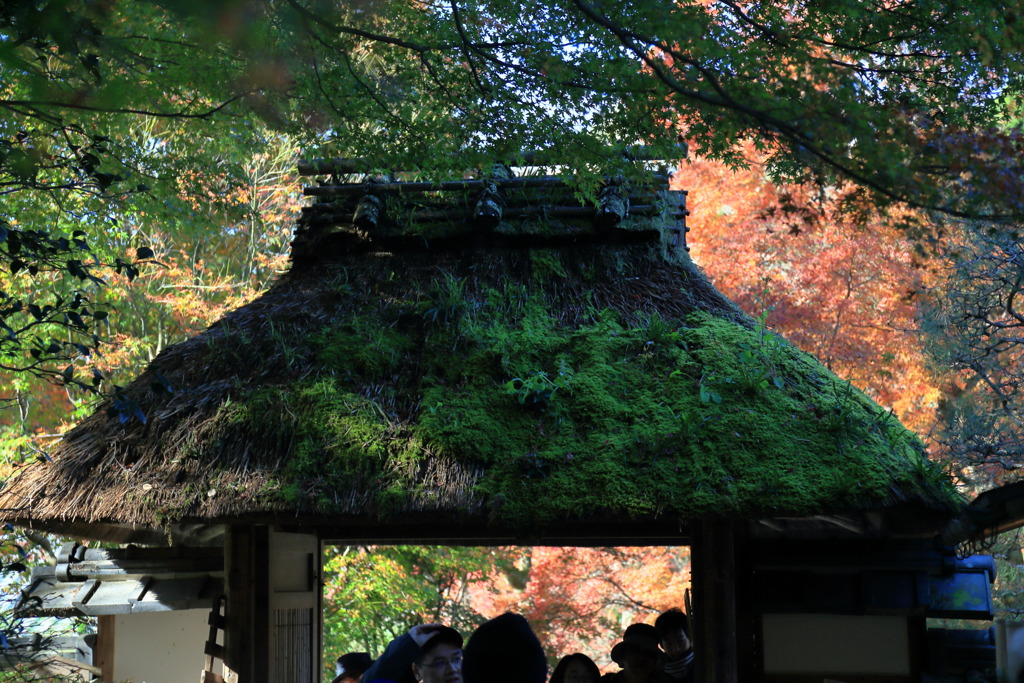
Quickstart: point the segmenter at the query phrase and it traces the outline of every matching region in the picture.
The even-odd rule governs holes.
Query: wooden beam
[[[730,520],[707,519],[694,523],[693,543],[691,547],[692,572],[695,600],[694,631],[697,678],[705,683],[738,683],[739,653],[738,649],[736,587],[737,578],[735,548],[735,522]]]
[[[567,187],[567,182],[563,177],[549,176],[527,177],[500,179],[471,179],[433,182],[427,181],[418,181],[379,183],[344,183],[303,187],[304,196],[328,197],[370,194],[375,195],[394,195],[433,192],[481,191],[491,186],[503,189],[538,189]],[[668,188],[670,179],[667,175],[654,173],[648,177],[649,185],[657,189]]]
[[[300,175],[311,175],[337,173],[359,173],[370,172],[379,168],[373,160],[365,158],[336,158],[330,159],[299,160],[298,165]],[[671,160],[662,159],[666,154],[654,154],[643,145],[631,146],[615,151],[607,150],[608,157],[615,156],[631,161],[664,161],[668,162],[688,158],[688,145],[683,142],[676,145]],[[526,150],[513,161],[513,165],[532,166],[555,166],[572,164],[549,150]]]

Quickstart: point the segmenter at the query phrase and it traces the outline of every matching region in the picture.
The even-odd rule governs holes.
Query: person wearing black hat
[[[524,617],[513,613],[505,613],[482,624],[474,631],[465,648],[463,674],[465,683],[545,683],[547,676],[547,660],[541,644]]]
[[[659,645],[658,631],[649,624],[637,623],[627,627],[620,642],[615,645],[611,652],[611,659],[623,669],[619,672],[606,674],[602,679],[602,683],[667,683],[663,668],[663,658]]]
[[[462,652],[463,638],[455,629],[436,623],[430,623],[415,626],[389,644],[385,651],[362,677],[363,683],[403,683],[412,680],[422,683],[462,683]]]
[[[362,652],[343,653],[337,660],[336,665],[336,676],[331,683],[357,683],[365,671],[370,668],[373,662],[368,653]]]

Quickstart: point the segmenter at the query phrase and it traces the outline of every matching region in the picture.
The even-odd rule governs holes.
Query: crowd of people
[[[694,657],[686,614],[678,609],[671,609],[659,615],[654,624],[637,623],[630,625],[610,652],[610,658],[621,670],[602,675],[598,665],[584,653],[574,653],[561,657],[548,679],[548,661],[541,643],[524,617],[511,613],[506,613],[480,625],[464,645],[462,634],[450,627],[435,623],[417,625],[389,644],[382,655],[374,660],[366,653],[347,653],[337,659],[337,683],[694,683]]]

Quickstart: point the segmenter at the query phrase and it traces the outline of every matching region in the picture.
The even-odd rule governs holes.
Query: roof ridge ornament
[[[490,181],[485,184],[479,195],[474,207],[473,218],[476,224],[489,229],[495,228],[501,223],[505,204],[505,198],[496,181],[506,181],[515,177],[512,168],[504,164],[499,163],[493,165],[489,171],[489,177],[485,179]]]
[[[660,241],[666,249],[688,251],[685,238],[686,192],[670,188],[670,176],[666,168],[646,169],[640,174],[619,173],[587,177],[581,184],[566,176],[551,174],[549,168],[514,166],[499,161],[472,176],[442,180],[423,180],[404,172],[368,175],[357,171],[364,160],[338,160],[334,163],[314,165],[317,170],[330,174],[326,181],[303,189],[304,195],[315,198],[313,204],[304,208],[293,244],[292,263],[319,261],[340,250],[394,251],[481,248],[528,248],[563,245],[582,241],[623,243]],[[522,155],[527,162],[537,161],[539,154]],[[633,158],[644,158],[644,154],[632,153]]]

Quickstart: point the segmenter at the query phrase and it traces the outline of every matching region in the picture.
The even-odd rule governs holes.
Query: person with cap
[[[358,683],[364,672],[371,667],[373,661],[369,654],[364,652],[353,652],[351,653],[346,653],[338,657],[336,664],[336,676],[331,683]]]
[[[672,608],[659,615],[654,624],[658,634],[660,644],[665,653],[666,657],[664,668],[665,673],[672,683],[694,683],[694,654],[691,640],[689,636],[689,625],[687,615],[678,608]]]
[[[456,630],[438,623],[429,623],[415,626],[388,645],[385,651],[362,676],[363,683],[372,683],[379,681],[386,683],[406,683],[412,680],[422,683],[462,683],[463,650],[463,638]]]
[[[637,623],[627,627],[620,642],[615,645],[611,652],[611,659],[621,667],[621,671],[607,674],[602,677],[602,683],[666,683],[666,677],[663,670],[663,656],[659,646],[658,632],[653,625]]]
[[[540,642],[525,618],[520,615],[507,612],[480,625],[471,636],[465,648],[463,668],[464,683],[545,683],[547,676],[547,659]]]

